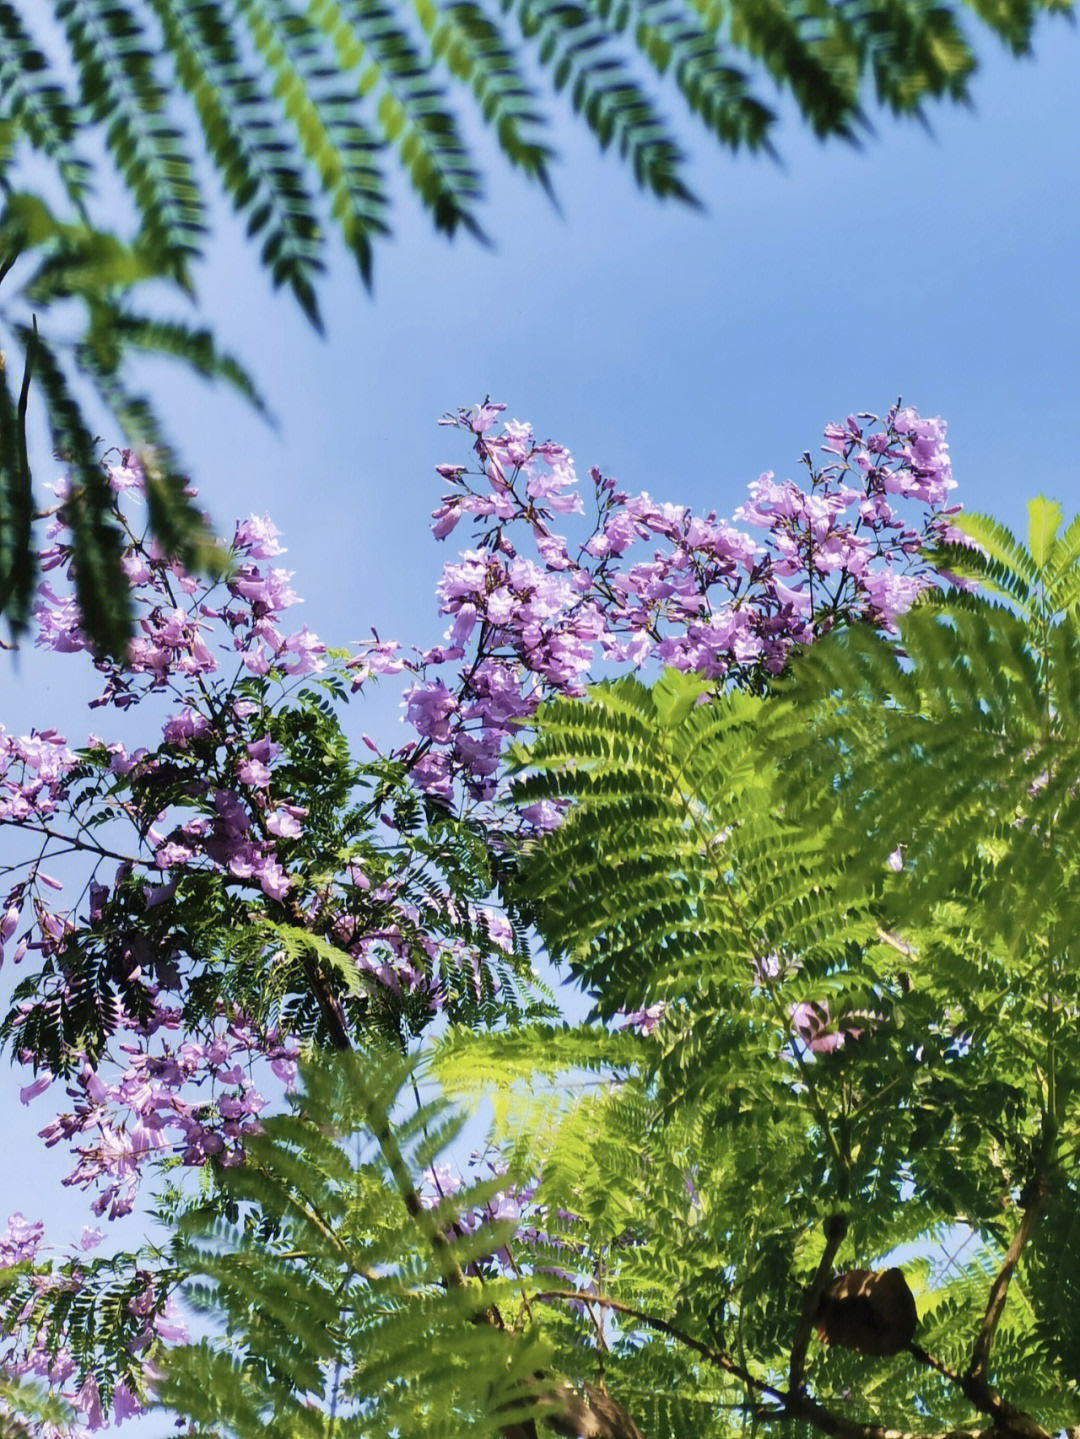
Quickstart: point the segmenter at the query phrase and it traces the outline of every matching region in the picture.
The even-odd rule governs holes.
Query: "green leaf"
[[[111,494],[98,456],[96,443],[85,422],[62,367],[51,346],[33,331],[20,326],[17,332],[23,344],[34,348],[34,371],[45,400],[51,432],[61,457],[67,462],[71,488],[64,506],[72,532],[73,564],[78,605],[84,628],[97,654],[123,655],[132,627],[130,590],[119,562],[124,541],[111,513]]]
[[[261,258],[276,285],[288,285],[312,323],[321,328],[314,283],[322,270],[320,228],[315,203],[305,181],[302,157],[292,151],[263,76],[245,63],[233,16],[215,0],[149,0],[158,18],[179,82],[195,103],[204,142],[222,183],[237,209],[249,213],[248,235],[263,235]]]
[[[480,179],[440,89],[434,84],[426,58],[419,53],[406,31],[396,23],[392,7],[380,0],[308,0],[308,19],[332,41],[342,74],[355,78],[363,96],[371,95],[386,141],[395,145],[416,192],[431,211],[437,228],[453,235],[459,225],[482,237],[473,209],[481,194]]]
[[[76,153],[74,142],[78,126],[75,109],[62,81],[49,64],[44,51],[35,44],[24,23],[20,8],[6,0],[0,0],[0,99],[11,127],[5,126],[5,149],[18,134],[25,134],[34,147],[54,161],[66,193],[78,205],[84,197],[89,186],[90,164]]]
[[[92,120],[103,127],[109,150],[129,193],[138,208],[145,235],[173,276],[186,284],[187,261],[198,253],[205,227],[204,205],[181,133],[168,115],[167,93],[157,70],[158,44],[148,33],[137,7],[126,0],[55,0],[56,15],[63,25],[77,67],[82,102]]]
[[[513,1302],[516,1286],[490,1278],[482,1285],[462,1272],[507,1233],[448,1245],[441,1230],[458,1214],[490,1198],[493,1185],[475,1186],[433,1210],[420,1203],[412,1164],[430,1163],[458,1131],[455,1123],[428,1147],[413,1137],[440,1127],[438,1106],[424,1103],[407,1125],[390,1118],[403,1105],[410,1070],[394,1055],[371,1050],[304,1067],[304,1090],[293,1099],[293,1114],[267,1118],[260,1136],[251,1138],[245,1165],[219,1175],[224,1195],[254,1209],[265,1227],[244,1231],[219,1221],[213,1209],[187,1211],[182,1255],[192,1274],[214,1282],[188,1290],[201,1307],[239,1341],[244,1363],[218,1342],[172,1348],[159,1391],[164,1401],[200,1424],[222,1426],[233,1435],[323,1435],[323,1406],[342,1407],[346,1424],[358,1398],[365,1431],[413,1439],[435,1435],[498,1435],[514,1422],[530,1422],[546,1399],[540,1377],[547,1355],[534,1336],[517,1336],[489,1319],[495,1305]]]
[[[343,92],[340,74],[325,63],[321,33],[282,0],[237,0],[260,58],[274,79],[273,93],[293,126],[304,155],[317,174],[332,215],[355,258],[365,284],[371,283],[371,237],[387,231],[386,198],[376,160],[377,142],[360,119],[353,98]]]
[[[1039,571],[1045,571],[1052,563],[1058,534],[1063,518],[1063,512],[1060,505],[1043,497],[1038,497],[1028,502],[1029,525],[1028,544],[1034,564]]]
[[[6,370],[0,370],[0,613],[6,613],[13,634],[18,636],[28,625],[37,572],[36,557],[32,543],[33,499],[27,448],[26,421],[27,404],[37,337],[31,331],[24,359],[24,371],[18,402],[14,401],[8,388]]]

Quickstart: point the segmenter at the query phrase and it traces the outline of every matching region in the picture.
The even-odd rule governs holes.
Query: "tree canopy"
[[[586,1436],[593,1439],[679,1439],[780,1426],[847,1439],[964,1434],[1033,1439],[1080,1427],[1075,1326],[1080,1068],[1070,1036],[1080,1002],[1072,956],[1080,523],[1036,500],[1027,548],[991,521],[956,514],[942,423],[902,410],[827,427],[830,461],[802,487],[761,477],[740,517],[764,538],[591,477],[595,509],[576,551],[551,525],[581,507],[570,457],[488,405],[458,416],[478,466],[446,465],[437,533],[473,516],[476,546],[445,566],[439,592],[448,643],[412,660],[378,639],[351,656],[283,624],[292,595],[273,524],[254,515],[238,527],[224,580],[201,582],[131,529],[122,497],[141,477],[113,467],[106,477],[142,624],[128,667],[102,663],[102,709],[140,707],[162,738],[135,750],[98,736],[76,753],[54,729],[0,740],[0,820],[20,852],[7,864],[0,941],[25,968],[1,1036],[33,1074],[23,1098],[67,1090],[43,1137],[68,1146],[97,1216],[121,1222],[151,1175],[174,1243],[94,1258],[97,1230],[69,1257],[48,1257],[41,1226],[16,1216],[0,1238],[1,1412],[48,1436],[46,1380],[91,1430],[160,1397],[207,1434]],[[414,738],[394,752],[353,757],[338,713],[349,689],[401,671]],[[584,1022],[566,1022],[530,965],[531,930],[594,1005]],[[88,650],[73,596],[54,592],[38,623],[60,650]],[[584,690],[599,644],[612,665],[669,662],[651,686],[630,674]],[[185,1343],[178,1295],[212,1321],[208,1337]],[[53,571],[71,563],[70,521],[55,517]],[[72,856],[78,896],[60,900]]]
[[[389,232],[387,170],[401,169],[438,230],[481,235],[482,177],[467,136],[470,122],[483,122],[507,163],[548,187],[555,158],[546,137],[543,84],[563,94],[602,148],[618,150],[642,187],[659,197],[692,202],[683,155],[664,113],[669,98],[726,148],[768,151],[777,122],[773,93],[787,90],[816,136],[856,139],[867,131],[874,103],[896,114],[924,114],[929,101],[968,99],[978,34],[989,31],[1021,55],[1043,10],[1071,10],[1070,0],[1014,0],[969,6],[923,0],[866,0],[820,5],[798,0],[738,0],[728,7],[699,0],[523,0],[390,3],[377,0],[62,0],[36,5],[0,3],[0,271],[5,368],[0,375],[0,607],[16,633],[25,628],[34,592],[33,490],[24,423],[31,388],[41,395],[55,447],[68,458],[80,497],[77,580],[85,620],[98,652],[120,653],[131,634],[132,618],[118,566],[121,546],[97,472],[90,396],[105,404],[126,443],[146,450],[153,525],[162,543],[195,566],[211,559],[201,518],[183,491],[182,465],[131,379],[130,356],[150,352],[173,356],[205,375],[223,377],[257,403],[256,386],[234,358],[218,350],[209,330],[182,318],[167,320],[142,295],[164,283],[191,297],[206,240],[209,175],[242,217],[271,283],[288,288],[315,324],[328,230],[336,229],[368,282],[376,242]],[[129,207],[129,222],[116,227],[118,185]],[[71,335],[72,306],[83,315],[79,334]]]

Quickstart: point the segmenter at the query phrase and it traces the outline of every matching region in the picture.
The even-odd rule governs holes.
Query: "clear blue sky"
[[[436,237],[407,193],[396,207],[397,238],[377,252],[374,298],[364,294],[343,256],[336,257],[324,300],[329,339],[318,340],[285,296],[273,297],[227,216],[199,290],[221,338],[252,366],[282,424],[275,433],[230,397],[154,368],[161,408],[221,531],[252,510],[269,512],[282,530],[305,609],[298,616],[329,643],[356,641],[372,626],[407,643],[432,641],[440,633],[431,594],[447,549],[432,542],[427,519],[440,491],[433,465],[466,457],[462,440],[434,425],[441,411],[491,396],[573,451],[581,475],[594,463],[632,490],[728,514],[762,469],[795,476],[801,451],[819,446],[823,423],[857,409],[883,411],[898,397],[946,420],[962,503],[1020,526],[1026,497],[1042,491],[1080,508],[1076,455],[1080,414],[1080,28],[1044,21],[1033,60],[1018,62],[987,45],[973,109],[935,112],[932,133],[882,117],[862,150],[819,145],[791,121],[780,138],[784,164],[723,155],[688,128],[692,185],[708,206],[704,214],[644,197],[615,157],[599,157],[586,133],[564,119],[556,124],[558,214],[543,194],[490,160],[486,225],[496,248]],[[21,1109],[15,1076],[1,1071],[7,1161],[0,1169],[0,1224],[13,1209],[44,1218],[57,1241],[76,1233],[88,1217],[82,1197],[56,1188],[68,1160],[32,1138],[53,1112],[48,1095]],[[77,743],[103,720],[80,706],[95,690],[81,662],[26,650],[17,669],[0,659],[0,718],[11,731],[55,725]],[[396,695],[390,687],[355,711],[354,726],[396,741]],[[51,479],[49,459],[38,456],[38,480]],[[13,976],[0,974],[2,999]]]

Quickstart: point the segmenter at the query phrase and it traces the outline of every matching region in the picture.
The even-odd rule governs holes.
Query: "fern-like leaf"
[[[205,227],[204,206],[180,130],[168,111],[167,93],[156,70],[157,41],[147,31],[135,7],[125,0],[55,0],[56,15],[63,25],[77,65],[82,102],[91,120],[104,126],[106,142],[128,190],[137,205],[146,235],[179,280],[185,281],[188,260],[199,251]]]
[[[825,942],[836,898],[823,878],[822,852],[759,804],[766,775],[754,758],[750,742],[760,703],[742,695],[700,706],[701,681],[670,672],[651,693],[633,679],[592,690],[589,704],[553,702],[541,710],[538,741],[513,761],[528,770],[515,792],[523,803],[543,798],[575,801],[558,829],[530,855],[525,888],[551,952],[568,956],[573,969],[602,995],[603,1013],[687,993],[702,983],[749,984],[755,961],[784,943],[797,947]],[[856,913],[845,914],[842,942],[860,932]]]
[[[312,24],[331,38],[342,74],[356,79],[359,95],[371,98],[386,143],[394,145],[417,193],[432,212],[436,228],[452,235],[460,224],[477,236],[482,235],[472,210],[481,193],[480,178],[469,157],[453,117],[423,58],[384,0],[309,0],[308,14]]]
[[[33,500],[26,431],[26,410],[36,347],[36,335],[31,331],[24,359],[24,374],[18,400],[13,397],[8,387],[6,371],[0,371],[0,612],[7,613],[14,633],[19,634],[28,624],[36,575],[36,558],[31,541],[33,518]]]
[[[261,77],[244,64],[231,10],[211,0],[151,0],[180,83],[193,100],[208,151],[224,187],[236,207],[249,215],[248,235],[265,234],[260,255],[276,286],[287,285],[317,329],[321,325],[314,283],[322,268],[319,219],[299,161],[283,132]]]
[[[231,1345],[204,1343],[172,1351],[161,1393],[166,1402],[203,1424],[223,1425],[236,1436],[322,1434],[327,1409],[351,1430],[416,1436],[496,1433],[537,1413],[541,1348],[486,1320],[494,1304],[509,1302],[511,1285],[464,1283],[461,1272],[506,1236],[498,1232],[447,1242],[443,1230],[459,1207],[484,1202],[491,1185],[426,1209],[418,1199],[414,1166],[429,1162],[459,1128],[440,1125],[438,1105],[425,1104],[407,1126],[391,1120],[409,1069],[392,1055],[349,1054],[305,1070],[305,1092],[294,1101],[294,1114],[267,1119],[262,1134],[253,1138],[242,1168],[220,1175],[230,1201],[259,1216],[260,1226],[248,1233],[197,1207],[186,1218],[183,1261],[200,1280],[188,1292],[197,1306],[224,1321]]]
[[[47,408],[52,435],[69,467],[71,489],[66,504],[72,535],[76,596],[88,632],[102,653],[123,654],[132,625],[130,588],[124,578],[120,562],[124,539],[111,516],[111,494],[97,455],[97,445],[83,417],[63,369],[51,346],[34,332],[21,326],[18,333],[25,349],[33,346],[35,371]]]
[[[26,29],[18,8],[7,0],[0,4],[0,110],[14,122],[33,146],[54,161],[69,197],[78,205],[85,195],[89,181],[89,165],[75,150],[74,143],[78,126],[75,110],[63,85],[52,70],[48,60]]]
[[[680,176],[684,159],[650,97],[634,79],[633,74],[590,9],[571,0],[502,0],[504,11],[515,14],[524,37],[535,44],[540,63],[551,68],[555,91],[567,89],[575,112],[581,115],[603,150],[614,145],[631,166],[638,184],[660,197],[674,197],[689,203],[698,203]]]
[[[515,55],[498,26],[479,4],[464,0],[439,6],[434,0],[412,0],[413,8],[430,42],[432,60],[441,62],[453,77],[471,89],[484,120],[492,129],[505,159],[550,189],[548,166],[554,152],[539,137],[542,121],[536,95],[523,76]]]
[[[307,161],[315,169],[333,217],[357,263],[365,284],[371,283],[371,241],[374,234],[387,232],[386,202],[381,175],[376,163],[378,143],[359,117],[355,100],[325,50],[322,33],[283,0],[236,0],[255,46],[274,82],[273,92],[290,120]]]

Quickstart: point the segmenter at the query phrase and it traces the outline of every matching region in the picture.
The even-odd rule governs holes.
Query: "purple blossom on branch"
[[[310,874],[304,839],[313,806],[291,788],[289,760],[272,721],[300,679],[327,673],[359,690],[372,678],[402,675],[406,743],[374,761],[479,828],[492,853],[512,842],[515,824],[543,832],[559,823],[560,808],[545,801],[510,819],[496,807],[506,750],[550,694],[580,695],[588,681],[625,665],[700,671],[717,685],[767,686],[793,651],[839,624],[861,619],[886,628],[938,577],[922,557],[928,543],[950,538],[952,478],[943,424],[903,407],[826,426],[823,466],[806,457],[803,485],[762,474],[730,521],[624,490],[595,468],[580,481],[570,454],[490,403],[442,419],[470,439],[475,462],[437,466],[446,489],[432,519],[437,540],[470,523],[471,544],[444,567],[436,590],[445,643],[421,652],[375,636],[335,669],[322,642],[304,626],[289,632],[285,615],[298,601],[289,571],[269,565],[284,552],[270,518],[252,516],[236,525],[227,580],[202,582],[140,540],[127,522],[121,500],[144,483],[130,456],[106,471],[127,545],[122,561],[139,617],[125,665],[95,661],[104,686],[94,708],[128,710],[156,696],[171,704],[154,750],[92,736],[81,753],[50,727],[13,737],[0,728],[0,829],[26,836],[25,856],[0,868],[11,886],[0,898],[0,959],[14,938],[13,963],[35,953],[48,968],[37,998],[20,1002],[12,1022],[20,1059],[38,1064],[21,1040],[32,1020],[53,1017],[72,1001],[67,959],[83,945],[106,947],[113,984],[100,1047],[69,1059],[66,1083],[41,1065],[22,1091],[26,1103],[63,1081],[69,1105],[40,1132],[48,1145],[68,1144],[76,1162],[65,1182],[93,1193],[92,1212],[114,1220],[132,1211],[143,1174],[162,1162],[236,1164],[266,1102],[253,1074],[288,1085],[296,1078],[297,1042],[222,1000],[190,1030],[183,1007],[201,961],[181,947],[169,920],[193,891],[223,896],[252,922],[278,924],[336,948],[369,993],[434,1017],[456,985],[480,998],[498,993],[497,963],[516,955],[521,941],[500,908],[429,889],[420,903],[407,892],[408,856],[389,865],[375,845],[341,851],[336,873]],[[41,559],[37,644],[60,653],[90,653],[69,580],[72,558],[60,484]],[[791,1032],[815,1055],[842,1048],[873,1016],[832,1018],[825,1003],[803,1003],[790,1010]],[[40,867],[48,855],[76,852],[91,866],[82,895],[60,909],[61,881]],[[42,1229],[15,1215],[0,1242],[0,1267],[34,1258]],[[75,1371],[71,1358],[35,1350],[0,1363],[65,1384]],[[529,1195],[506,1188],[472,1222],[518,1221]],[[89,1429],[105,1422],[96,1383],[88,1372],[70,1394]],[[663,1020],[663,1004],[626,1015],[624,1025],[649,1035]],[[117,1419],[137,1411],[137,1396],[120,1384],[113,1399]],[[175,1333],[160,1308],[144,1342]],[[138,915],[138,924],[106,943],[117,915]],[[432,1174],[430,1202],[449,1191],[446,1175]],[[576,540],[561,532],[577,516],[587,515]],[[760,962],[759,983],[773,983],[772,958]],[[268,937],[270,965],[290,962]],[[395,815],[385,807],[379,817],[397,840]],[[106,829],[86,825],[87,813],[108,819]],[[84,1230],[84,1249],[101,1234]]]

